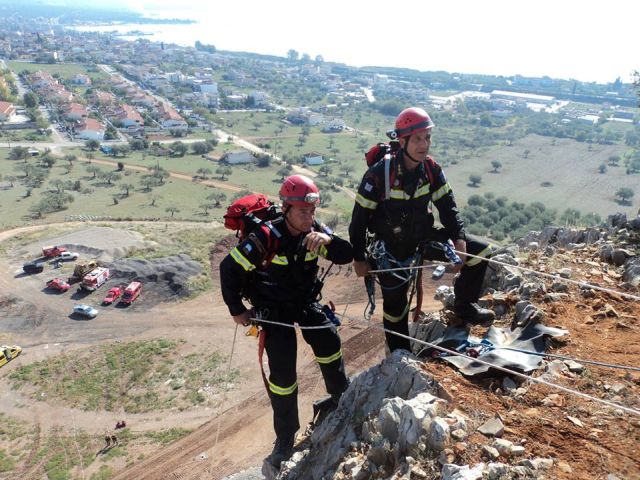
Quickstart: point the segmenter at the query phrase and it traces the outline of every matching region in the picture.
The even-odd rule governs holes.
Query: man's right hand
[[[371,270],[371,265],[366,261],[358,261],[354,260],[353,264],[354,266],[354,270],[357,276],[359,277],[363,277],[369,275],[369,271]]]
[[[238,315],[233,316],[233,320],[238,324],[242,326],[246,326],[250,325],[251,321],[251,315],[250,310],[246,310],[246,311]]]

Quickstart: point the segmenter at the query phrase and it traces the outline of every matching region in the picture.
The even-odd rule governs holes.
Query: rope
[[[239,324],[236,322],[233,339],[231,351],[229,358],[229,361],[226,374],[226,379],[228,384],[230,376],[232,360],[235,348],[236,341]],[[222,415],[218,415],[218,422],[215,439],[214,446],[218,444],[219,435],[220,431]],[[221,411],[225,411],[223,407],[226,401],[227,391],[227,387],[225,384],[225,388],[222,402],[221,403]]]
[[[250,320],[257,322],[275,325],[291,328],[297,328],[301,330],[315,330],[319,329],[332,328],[336,326],[332,324],[328,325],[316,326],[302,326],[295,324],[289,324],[278,322],[257,318],[251,317]]]
[[[618,291],[592,284],[583,281],[581,282],[561,277],[562,276],[549,274],[518,265],[514,265],[489,258],[483,257],[465,252],[454,250],[458,254],[464,255],[468,257],[476,258],[487,262],[490,264],[495,264],[515,268],[537,275],[564,282],[571,283],[583,288],[588,288],[622,296],[635,300],[640,300],[640,296]],[[418,266],[398,267],[394,268],[370,270],[369,273],[379,273],[426,268],[430,268],[431,265],[422,265]]]
[[[640,371],[640,367],[626,366],[628,365],[613,364],[602,362],[589,360],[585,360],[563,355],[540,352],[531,351],[522,349],[518,349],[510,347],[505,347],[501,346],[496,348],[502,349],[539,356],[544,356],[562,359],[575,361],[579,363],[583,363],[588,364],[610,368],[625,369],[635,371]]]
[[[602,399],[559,385],[552,383],[542,379],[526,375],[516,371],[487,362],[478,358],[474,358],[473,361],[518,377],[553,388],[605,405],[635,415],[640,416],[640,410],[639,410]],[[452,355],[468,358],[470,358],[459,352],[442,347],[435,344],[414,338],[413,337],[389,330],[376,324],[341,314],[336,314],[346,319],[360,323],[364,323],[370,327],[401,337]],[[251,320],[277,325],[290,328],[309,329],[330,328],[334,325],[315,327],[308,327],[265,320],[252,318]]]
[[[640,410],[625,406],[589,395],[566,387],[549,382],[540,378],[532,377],[513,370],[508,369],[474,357],[473,361],[527,380],[561,390],[567,393],[576,395],[592,401],[600,403],[613,408],[622,410],[628,413],[635,415],[640,416]],[[396,332],[391,331],[381,326],[361,320],[350,318],[352,320],[367,324],[371,327],[381,330],[387,333],[393,334],[398,336],[438,350],[453,355],[468,358],[467,356],[459,352],[452,350]]]
[[[582,359],[563,355],[532,351],[503,346],[493,348],[495,348],[533,355],[556,358],[575,361],[579,363],[589,364],[608,368],[623,369],[634,371],[640,371],[640,367],[609,363],[591,360]],[[251,318],[251,321],[267,323],[280,326],[302,330],[309,329],[321,329],[333,327],[335,325],[317,326],[302,326],[295,324],[288,324],[256,318]],[[334,312],[339,317],[359,323],[365,323],[370,326],[376,326],[365,319],[362,321],[346,315],[348,304],[346,304],[344,312],[342,314]],[[395,335],[404,336],[397,332],[389,331],[390,333]],[[412,337],[406,337],[414,341],[419,342],[419,340]],[[431,346],[440,349],[439,347],[429,344]],[[450,352],[449,350],[443,349],[443,351]],[[382,329],[386,332],[387,330]],[[234,340],[235,343],[235,335]]]

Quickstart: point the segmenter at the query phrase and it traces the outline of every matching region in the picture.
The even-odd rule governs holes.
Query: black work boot
[[[485,327],[491,326],[495,318],[495,314],[492,310],[483,308],[476,303],[467,303],[465,304],[457,304],[454,308],[455,314],[465,323],[471,325],[479,325]]]
[[[341,395],[342,394],[332,394],[332,395],[316,401],[313,404],[313,418],[312,422],[314,427],[320,425],[327,416],[333,411],[337,408]]]
[[[294,437],[292,434],[291,436],[281,437],[277,438],[272,452],[267,459],[277,470],[280,470],[281,462],[288,460],[292,456],[293,452]]]

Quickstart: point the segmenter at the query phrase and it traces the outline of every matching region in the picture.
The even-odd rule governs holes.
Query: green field
[[[58,63],[54,64],[41,64],[26,62],[8,61],[7,66],[13,71],[18,74],[25,70],[30,72],[41,71],[46,71],[53,75],[58,74],[63,79],[71,79],[78,73],[87,75],[93,80],[109,78],[107,74],[101,71],[91,71],[87,66],[79,64]]]
[[[550,138],[530,135],[509,146],[502,145],[489,148],[477,157],[465,159],[456,165],[448,165],[445,172],[458,197],[465,201],[470,195],[487,192],[507,196],[509,200],[528,203],[538,201],[561,212],[568,208],[575,208],[583,213],[592,212],[605,216],[617,212],[634,213],[640,204],[639,175],[627,175],[623,166],[609,167],[604,175],[598,172],[599,164],[605,163],[610,155],[621,155],[628,151],[626,147],[618,145],[591,145],[566,139],[557,139],[554,146]],[[621,186],[638,190],[631,206],[622,206],[615,202],[615,193]],[[482,183],[477,187],[469,186],[469,177],[472,173],[482,175]],[[492,173],[491,163],[494,159],[503,163],[499,173]],[[542,182],[550,182],[552,186],[542,186]],[[531,151],[525,159],[526,150]]]
[[[86,172],[87,162],[75,161],[70,174],[65,171],[62,158],[52,167],[50,175],[41,188],[32,190],[31,197],[24,198],[27,190],[18,180],[14,182],[14,187],[10,188],[5,177],[22,175],[13,169],[18,162],[6,160],[7,148],[0,152],[0,172],[5,180],[0,185],[0,229],[32,223],[38,221],[29,212],[29,208],[40,199],[43,192],[53,189],[48,184],[49,180],[60,179],[81,182],[83,189],[90,189],[86,193],[70,192],[74,197],[74,201],[68,205],[68,209],[46,215],[46,222],[64,221],[66,216],[85,216],[90,215],[117,218],[170,218],[171,214],[165,211],[167,207],[175,207],[180,210],[174,213],[174,218],[199,221],[221,220],[222,208],[210,210],[206,216],[201,205],[211,202],[205,198],[214,191],[212,188],[186,180],[171,178],[167,179],[164,185],[156,187],[150,192],[145,191],[139,183],[144,173],[125,169],[121,180],[110,185],[98,178],[93,179],[91,174]],[[127,198],[118,185],[128,184],[135,185]],[[114,167],[98,166],[103,170],[114,170]],[[114,204],[114,194],[119,202]]]
[[[615,200],[615,192],[622,187],[635,189],[640,182],[637,174],[627,175],[622,161],[618,167],[609,166],[606,173],[600,174],[598,168],[612,155],[624,156],[630,149],[623,144],[602,145],[535,135],[530,135],[515,141],[510,147],[503,141],[474,149],[463,146],[460,140],[475,137],[480,139],[483,131],[472,126],[438,127],[434,128],[431,154],[442,165],[460,203],[464,205],[470,195],[487,192],[508,196],[508,200],[528,203],[538,201],[561,213],[567,208],[575,208],[584,213],[593,212],[603,216],[618,212],[634,215],[640,205],[640,189],[636,192],[631,205],[620,205]],[[357,110],[343,116],[348,124],[356,126],[360,132],[349,131],[338,134],[322,134],[319,127],[311,127],[304,146],[296,146],[303,128],[284,124],[275,113],[238,113],[219,115],[232,126],[233,132],[257,144],[269,143],[272,152],[277,141],[277,155],[285,154],[297,162],[305,152],[316,151],[332,159],[327,163],[332,169],[331,176],[344,176],[341,172],[342,165],[350,165],[354,169],[351,176],[357,184],[365,170],[364,153],[370,146],[385,139],[384,133],[392,124],[392,119],[379,114],[362,114]],[[340,194],[332,193],[332,207],[349,213],[353,202]],[[632,127],[610,121],[603,129],[624,133]],[[482,181],[476,188],[469,185],[470,174],[482,175]],[[491,163],[495,159],[503,164],[499,173],[492,173]],[[233,182],[244,183],[241,172],[231,178]],[[504,132],[508,126],[490,130],[496,132]],[[335,151],[331,151],[329,141],[333,141]],[[550,186],[540,186],[544,182],[551,182]],[[316,173],[319,167],[311,167]],[[280,127],[281,133],[274,135]]]

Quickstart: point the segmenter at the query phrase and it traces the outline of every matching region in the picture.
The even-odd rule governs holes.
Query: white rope
[[[532,377],[485,361],[474,357],[474,361],[521,378],[545,385],[572,394],[603,404],[612,408],[619,409],[634,415],[640,416],[640,410],[635,409],[602,399],[559,385],[549,382],[540,378]],[[396,332],[391,331],[373,323],[365,320],[360,320],[338,313],[339,317],[364,324],[377,329],[423,345],[428,346],[449,354],[466,358],[470,358],[465,355],[455,351],[421,340]],[[252,318],[253,320],[272,324],[290,328],[309,329],[330,328],[334,325],[315,327],[305,327],[297,325]]]
[[[552,383],[542,379],[526,375],[485,361],[478,358],[473,358],[473,361],[530,381],[546,385],[550,387],[558,389],[567,393],[579,396],[605,405],[635,415],[640,416],[640,410],[625,406],[589,395],[563,386]],[[396,332],[391,331],[371,322],[364,320],[355,319],[351,317],[345,317],[351,320],[369,325],[369,326],[414,342],[437,349],[438,350],[453,355],[463,357],[468,359],[469,357],[459,352],[452,350]]]
[[[542,379],[526,375],[485,361],[474,357],[473,361],[524,379],[537,383],[543,384],[556,389],[600,403],[615,409],[619,409],[625,412],[635,415],[640,416],[640,410],[635,409],[602,399],[559,385],[552,383]],[[343,318],[360,323],[364,323],[370,327],[398,336],[423,345],[428,346],[449,354],[466,358],[470,358],[468,356],[446,348],[396,332],[394,332],[376,324],[363,320],[356,319],[352,317],[340,314],[336,314]],[[315,327],[307,327],[291,324],[252,318],[252,320],[290,328],[309,329],[330,328],[335,325]],[[234,335],[234,344],[235,342],[235,333]]]
[[[614,294],[629,298],[633,300],[640,300],[640,296],[618,291],[592,284],[583,281],[581,282],[561,277],[562,276],[549,274],[518,265],[514,265],[489,258],[483,257],[465,252],[454,250],[457,254],[479,259],[487,262],[491,264],[496,264],[518,269],[537,275],[560,281],[574,284],[584,288],[588,288]],[[431,265],[417,265],[419,266],[398,267],[394,268],[370,270],[369,273],[381,273],[408,270],[430,268]]]
[[[236,323],[234,333],[231,351],[228,364],[226,376],[226,382],[228,383],[229,381],[233,356],[235,348],[236,340],[239,325],[240,324]],[[218,415],[218,421],[214,446],[218,444],[219,435],[220,431],[222,415]],[[227,385],[225,385],[223,397],[221,404],[221,411],[224,411],[224,405],[226,401],[227,393],[228,390]]]
[[[251,317],[250,320],[257,322],[275,325],[291,328],[297,328],[301,330],[313,330],[331,328],[336,326],[332,323],[328,325],[314,326],[301,326],[297,324],[288,324],[280,322],[271,321],[263,319]]]

